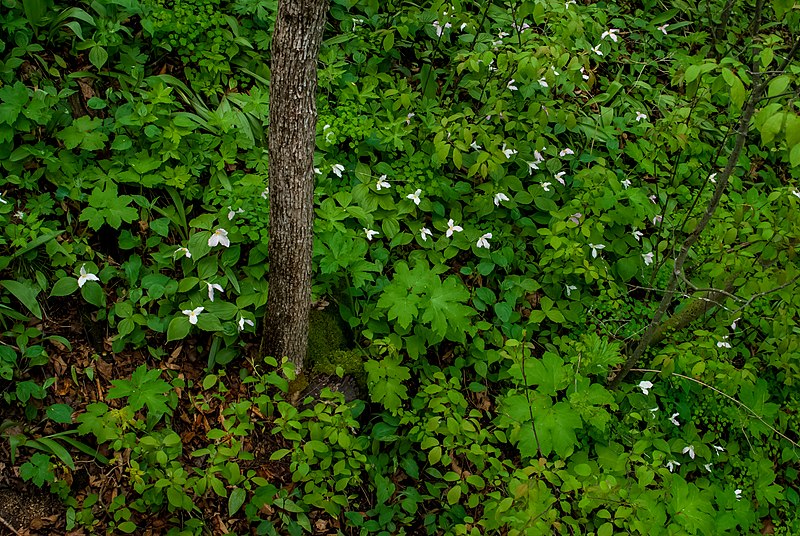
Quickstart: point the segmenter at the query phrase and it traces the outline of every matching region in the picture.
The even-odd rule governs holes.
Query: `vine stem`
[[[740,401],[717,388],[700,380],[681,374],[672,372],[670,375],[674,376],[694,382],[704,387],[708,388],[724,397],[744,409],[766,426],[773,432],[790,443],[796,448],[800,448],[800,444],[791,439],[766,422],[764,419],[748,406]],[[662,373],[662,370],[652,369],[642,369],[636,368],[630,370],[636,372],[645,372]]]

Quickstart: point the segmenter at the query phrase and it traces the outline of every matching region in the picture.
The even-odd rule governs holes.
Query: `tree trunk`
[[[270,221],[269,256],[269,291],[261,349],[278,358],[287,357],[301,370],[307,349],[307,338],[311,291],[312,234],[314,181],[313,168],[317,114],[316,107],[316,68],[328,5],[327,0],[280,0],[271,49],[269,151]]]

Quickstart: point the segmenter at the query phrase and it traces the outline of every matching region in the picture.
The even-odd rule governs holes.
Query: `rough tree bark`
[[[280,0],[271,49],[271,66],[269,126],[269,184],[270,188],[269,291],[261,350],[278,358],[286,356],[301,370],[306,353],[311,290],[312,233],[314,180],[313,161],[317,115],[316,106],[317,62],[328,6],[327,0]]]

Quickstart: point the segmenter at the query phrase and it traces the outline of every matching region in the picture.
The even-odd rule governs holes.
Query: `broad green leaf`
[[[189,333],[191,325],[188,316],[184,315],[180,315],[172,319],[167,329],[167,342],[184,339]]]
[[[5,280],[0,282],[9,292],[13,295],[37,318],[42,319],[42,312],[37,299],[38,289],[34,288],[32,284],[28,281],[22,282],[14,280]]]

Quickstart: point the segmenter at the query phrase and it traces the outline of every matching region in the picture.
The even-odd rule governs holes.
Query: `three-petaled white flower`
[[[588,81],[589,79],[590,78],[588,74],[586,74],[585,69],[586,68],[582,67],[581,66],[580,71],[583,80]]]
[[[434,26],[437,36],[440,37],[445,29],[453,27],[452,26],[450,22],[446,23],[443,25],[440,24],[438,20],[437,20],[432,23],[433,27]]]
[[[336,164],[332,166],[332,171],[336,176],[341,178],[342,174],[345,169],[346,168],[342,165],[340,164]]]
[[[94,274],[86,272],[85,264],[83,264],[79,271],[79,276],[77,281],[80,289],[88,281],[100,281],[99,277]]]
[[[578,225],[580,224],[580,220],[583,216],[580,212],[576,212],[569,217],[569,221],[570,221]]]
[[[221,292],[225,292],[222,286],[218,284],[206,282],[208,291],[208,296],[210,301],[213,302],[214,300],[214,294],[215,290],[217,290]]]
[[[703,466],[710,474],[712,471],[712,464],[710,463],[706,463],[708,464],[703,464]]]
[[[414,193],[410,194],[407,195],[406,198],[412,200],[417,206],[419,205],[421,201],[420,196],[422,194],[422,190],[421,189],[417,189]]]
[[[412,112],[409,112],[407,115],[406,121],[406,125],[410,125],[411,120],[416,114]]]
[[[720,452],[724,452],[726,450],[722,447],[717,445],[712,445],[712,447],[716,452],[716,453],[718,457]]]
[[[640,241],[643,236],[643,233],[635,228],[634,228],[631,234],[637,241]]]
[[[642,391],[644,395],[648,395],[649,393],[649,389],[653,388],[653,383],[649,381],[643,380],[638,383],[638,386]]]
[[[427,241],[427,237],[431,236],[432,238],[432,233],[428,228],[424,227],[422,227],[420,231],[421,237],[423,241]]]
[[[795,189],[795,190],[791,191],[793,192],[791,193],[800,199],[800,190]]]
[[[539,83],[541,87],[548,88],[549,86],[545,78],[544,77],[540,79],[539,78],[538,83]]]
[[[266,199],[265,200],[269,197],[269,189],[267,186],[261,194],[262,199]],[[316,171],[316,168],[315,169]]]
[[[173,257],[177,257],[182,255],[186,258],[190,258],[192,257],[191,253],[188,248],[184,247],[181,247],[177,248],[173,255]]]
[[[516,91],[519,89],[518,88],[515,84],[514,86],[515,81],[516,80],[512,78],[507,84],[507,88],[512,91]]]
[[[607,37],[609,37],[612,41],[616,43],[616,41],[617,43],[619,38],[617,34],[618,34],[620,30],[618,29],[611,28],[601,34],[601,39],[604,39],[603,40]]]
[[[208,240],[208,246],[213,247],[218,245],[222,245],[225,247],[230,247],[230,241],[228,237],[228,232],[224,229],[220,228],[215,230]]]
[[[492,238],[492,233],[486,233],[480,237],[477,242],[477,247],[480,248],[484,248],[489,249],[490,247],[489,241],[487,240]]]
[[[567,297],[570,297],[572,291],[577,290],[577,286],[571,285],[565,285],[565,288]]]
[[[654,216],[652,221],[653,223],[653,225],[657,225],[663,222],[663,216],[661,215],[657,215],[655,216]]]
[[[709,175],[708,180],[714,184],[716,184],[716,178],[717,174],[716,172]]]
[[[635,117],[636,122],[639,122],[643,120],[647,120],[647,115],[640,111],[637,111],[636,118]]]
[[[576,5],[576,0],[566,0],[565,3],[565,9],[569,9],[569,5],[571,4]]]
[[[322,175],[322,171],[319,168],[315,167],[313,169],[314,174],[321,175]]]
[[[4,204],[8,204],[8,201],[4,199],[1,196],[0,199],[0,203]]]
[[[676,426],[680,426],[680,422],[677,419],[677,417],[681,414],[677,412],[676,412],[669,417],[670,422],[674,425]]]
[[[380,191],[382,189],[387,189],[391,187],[390,183],[386,181],[387,175],[386,176],[385,174],[380,176],[376,184],[376,190]]]
[[[734,489],[734,494],[737,501],[740,501],[742,498],[742,490],[740,489],[736,489],[735,491]]]
[[[661,26],[657,27],[657,29],[661,31],[664,35],[666,35],[668,34],[667,29],[670,25],[671,24],[664,24]]]
[[[674,460],[671,460],[667,461],[666,465],[670,472],[674,472],[675,468],[680,466],[681,464],[678,462]]]
[[[368,240],[371,241],[373,237],[379,235],[379,232],[377,231],[366,228],[363,228],[364,231]]]
[[[476,141],[473,141],[470,145],[471,148],[476,151],[481,149],[482,147],[479,145],[478,145]]]
[[[565,148],[559,152],[559,156],[562,157],[566,156],[567,155],[573,155],[575,154],[573,150],[569,148]]]
[[[236,215],[237,214],[241,214],[245,212],[242,208],[241,208],[234,210],[229,205],[229,211],[227,215],[229,221],[233,219]]]
[[[684,447],[682,451],[683,454],[687,454],[687,452],[691,459],[695,459],[695,453],[693,445],[689,445],[689,446]]]
[[[506,144],[503,144],[502,151],[506,158],[509,159],[514,155],[517,154],[518,151],[506,147]]]
[[[183,310],[182,313],[188,316],[190,324],[196,325],[198,321],[198,316],[204,311],[204,307],[200,306],[192,310]]]
[[[494,195],[494,202],[495,206],[499,206],[500,203],[504,201],[509,201],[509,200],[508,196],[504,193],[501,192]]]
[[[591,48],[592,52],[599,56],[603,56],[603,52],[600,49],[600,44],[599,44],[594,47]]]
[[[730,343],[730,342],[727,341],[728,337],[727,335],[723,336],[723,340],[719,341],[716,343],[717,347],[722,348],[726,348],[730,349],[732,347]]]
[[[550,188],[551,184],[550,182],[543,182],[541,186],[545,192],[549,192],[550,191],[549,186]]]
[[[565,181],[562,177],[566,174],[565,170],[555,174],[554,177],[562,186],[565,185]]]
[[[448,228],[446,232],[446,237],[451,237],[454,233],[455,232],[459,232],[464,231],[462,227],[455,224],[454,220],[452,218],[448,220]]]
[[[600,250],[604,249],[606,246],[603,244],[594,244],[590,243],[589,246],[592,250],[592,257],[596,259],[598,255]]]
[[[245,329],[245,325],[254,326],[254,322],[252,320],[244,318],[245,317],[240,317],[239,321],[238,322],[238,329],[239,331],[243,331]]]
[[[630,179],[625,179],[621,181],[621,183],[625,189],[628,189],[631,185],[632,183]]]
[[[647,252],[649,253],[642,254],[643,259],[646,267],[650,265],[654,262],[654,253],[652,252]]]

